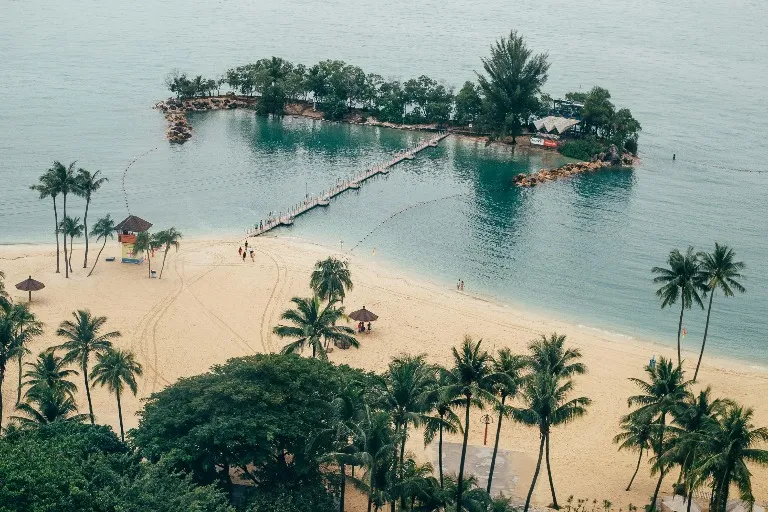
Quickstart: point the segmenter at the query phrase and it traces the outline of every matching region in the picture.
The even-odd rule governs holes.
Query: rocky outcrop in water
[[[552,169],[542,169],[535,173],[530,174],[520,173],[513,178],[513,184],[519,187],[533,187],[544,182],[596,171],[604,168],[609,169],[625,169],[632,166],[636,163],[636,158],[627,152],[620,156],[616,146],[611,146],[607,152],[596,155],[588,162],[582,162],[570,163],[560,167]]]
[[[190,138],[192,130],[188,123],[186,116],[186,112],[245,108],[249,107],[255,103],[256,98],[233,96],[194,98],[182,100],[171,98],[156,104],[152,107],[163,112],[169,125],[165,135],[170,142],[182,143]]]

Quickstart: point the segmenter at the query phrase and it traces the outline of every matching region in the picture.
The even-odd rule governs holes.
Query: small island
[[[216,78],[192,77],[177,70],[167,76],[166,85],[175,96],[155,105],[167,118],[169,125],[166,135],[171,142],[183,143],[193,135],[186,117],[187,112],[227,109],[248,109],[261,116],[295,115],[334,121],[413,130],[447,131],[491,143],[511,144],[561,153],[582,163],[543,171],[524,180],[518,176],[513,183],[523,186],[600,168],[628,167],[636,164],[640,124],[627,108],[616,108],[607,89],[597,86],[586,92],[569,92],[560,100],[541,91],[547,81],[550,64],[547,53],[533,55],[521,35],[513,30],[508,37],[503,37],[492,46],[490,56],[481,59],[483,71],[476,73],[478,80],[465,82],[458,92],[451,86],[424,75],[403,81],[389,80],[340,60],[325,60],[309,67],[277,57],[263,58],[253,63],[229,69]]]

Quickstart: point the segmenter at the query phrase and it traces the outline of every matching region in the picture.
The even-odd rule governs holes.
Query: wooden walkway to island
[[[442,132],[437,135],[421,143],[415,147],[398,152],[393,159],[384,164],[375,166],[349,179],[340,181],[336,185],[314,197],[292,206],[287,210],[271,217],[252,228],[247,230],[247,236],[252,237],[258,236],[268,232],[280,226],[288,226],[293,224],[294,219],[316,207],[328,207],[331,199],[350,189],[359,189],[362,183],[376,175],[389,173],[391,168],[404,160],[413,160],[416,154],[430,147],[435,147],[448,136],[449,132]]]

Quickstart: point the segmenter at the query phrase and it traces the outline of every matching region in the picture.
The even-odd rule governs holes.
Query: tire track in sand
[[[272,331],[271,326],[277,304],[280,302],[287,288],[288,281],[287,276],[287,268],[283,260],[266,249],[254,247],[254,250],[267,256],[273,262],[277,274],[275,283],[263,311],[260,328],[261,338],[261,342],[265,352],[278,352],[277,348],[272,340]]]

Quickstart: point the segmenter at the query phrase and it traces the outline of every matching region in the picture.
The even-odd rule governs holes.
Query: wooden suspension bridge
[[[268,232],[280,226],[290,226],[297,217],[317,207],[326,207],[330,204],[330,200],[348,190],[359,189],[362,183],[376,175],[389,173],[392,167],[405,160],[413,160],[416,154],[430,147],[435,147],[448,136],[449,132],[442,132],[412,148],[400,151],[389,161],[384,164],[374,166],[351,178],[340,181],[333,187],[290,207],[287,211],[281,212],[277,215],[271,216],[265,221],[261,221],[253,228],[248,229],[247,236],[255,237]]]

